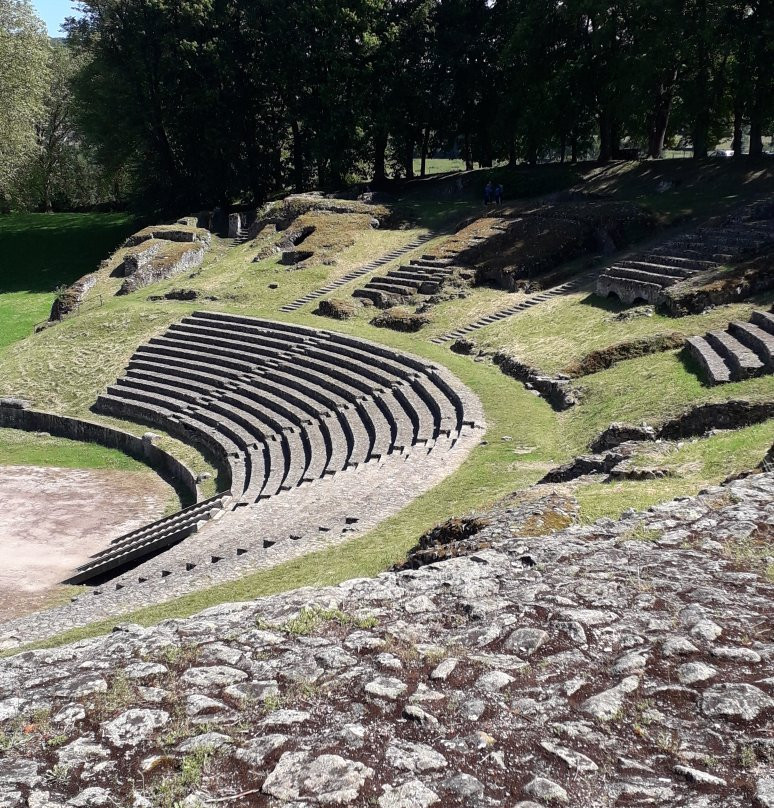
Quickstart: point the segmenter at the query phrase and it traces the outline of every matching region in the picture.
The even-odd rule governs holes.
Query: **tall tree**
[[[0,0],[0,199],[8,194],[15,175],[37,147],[36,127],[42,115],[49,77],[48,63],[50,52],[49,44],[42,21],[36,16],[29,0]]]

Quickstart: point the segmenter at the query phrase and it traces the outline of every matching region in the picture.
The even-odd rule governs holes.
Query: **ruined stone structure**
[[[220,495],[114,541],[75,573],[72,582],[94,582],[97,586],[67,606],[15,622],[14,636],[28,637],[88,622],[101,615],[119,614],[139,605],[163,601],[213,582],[232,579],[350,537],[379,523],[455,470],[479,439],[485,424],[478,399],[446,370],[424,360],[355,338],[301,326],[215,312],[195,312],[136,350],[123,377],[101,394],[94,407],[98,413],[155,426],[201,449],[219,469]]]
[[[749,323],[732,322],[726,331],[711,331],[703,337],[699,336],[691,337],[686,340],[686,352],[696,362],[706,382],[711,385],[720,384],[774,372],[774,314],[762,311],[755,311]]]
[[[416,249],[429,240],[433,238],[435,234],[428,234],[416,238],[404,245],[394,249],[375,260],[367,263],[331,281],[318,289],[312,291],[292,302],[283,306],[280,311],[288,313],[295,311],[305,305],[318,299],[340,287],[380,267],[395,261],[403,255]]]
[[[361,288],[355,290],[352,296],[369,299],[379,308],[386,308],[407,303],[419,303],[428,297],[439,293],[446,283],[452,279],[459,268],[455,267],[451,259],[439,259],[433,255],[425,255],[418,259],[412,259],[409,263],[387,272],[385,276],[374,276]]]
[[[604,297],[614,296],[626,303],[643,302],[657,304],[663,301],[662,290],[702,272],[715,269],[721,265],[734,263],[774,245],[774,211],[769,203],[756,203],[735,214],[713,222],[668,240],[654,248],[616,262],[606,269],[597,281],[597,294]]]

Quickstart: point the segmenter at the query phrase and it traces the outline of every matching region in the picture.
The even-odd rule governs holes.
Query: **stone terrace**
[[[696,363],[705,381],[711,385],[719,384],[774,372],[774,314],[762,311],[754,311],[750,322],[732,322],[725,331],[712,331],[703,336],[689,337],[686,342],[686,350]]]
[[[628,304],[639,302],[660,303],[662,290],[698,273],[736,262],[774,245],[774,210],[769,202],[758,202],[744,208],[735,214],[670,239],[650,250],[617,261],[603,272],[597,282],[597,293],[601,296],[614,296]]]
[[[151,629],[127,624],[108,636],[58,649],[25,653],[0,662],[0,724],[5,750],[0,760],[0,806],[124,805],[145,808],[175,799],[192,808],[215,803],[262,806],[375,805],[379,808],[584,806],[665,806],[685,808],[770,808],[774,802],[771,721],[774,710],[774,645],[770,612],[774,586],[742,550],[770,544],[774,527],[774,474],[759,474],[636,514],[537,538],[513,537],[515,510],[491,512],[474,554],[407,571],[210,609],[192,618],[166,621]],[[202,766],[202,778],[190,777],[194,765]]]

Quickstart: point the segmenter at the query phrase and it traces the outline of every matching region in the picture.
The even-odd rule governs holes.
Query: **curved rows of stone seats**
[[[418,296],[427,296],[437,294],[453,274],[455,270],[452,259],[439,259],[432,255],[425,255],[418,259],[414,259],[383,276],[375,276],[368,281],[365,286],[354,291],[352,296],[370,299],[378,308],[387,308],[407,301]]]
[[[690,337],[686,341],[685,352],[696,363],[705,382],[710,385],[715,385],[766,374],[774,372],[774,314],[768,312],[754,311],[749,322],[732,322],[725,331],[712,331],[703,336]]]
[[[435,234],[430,233],[418,237],[406,244],[389,252],[377,259],[355,269],[317,289],[312,291],[290,303],[281,307],[281,311],[287,313],[295,311],[308,303],[318,299],[340,287],[382,266],[387,264],[416,249],[431,239],[435,238]]]
[[[660,302],[662,290],[698,273],[716,268],[721,265],[732,263],[774,244],[774,213],[767,204],[756,203],[720,223],[701,227],[694,231],[672,238],[655,248],[618,262],[607,268],[598,278],[596,292],[601,296],[613,296],[628,304],[643,302],[655,304]]]
[[[231,509],[246,507],[388,456],[409,455],[415,446],[427,454],[437,446],[445,451],[453,447],[465,426],[474,426],[478,406],[446,371],[428,362],[351,336],[289,324],[215,312],[194,312],[136,350],[124,374],[98,398],[94,411],[155,426],[200,448],[217,465],[223,486],[230,488]],[[164,531],[155,530],[152,539],[129,535],[79,572],[78,581],[98,579],[136,559],[175,543]]]

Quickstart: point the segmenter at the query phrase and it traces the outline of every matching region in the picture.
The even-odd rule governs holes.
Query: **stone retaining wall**
[[[577,396],[568,378],[561,375],[553,377],[543,374],[538,370],[505,353],[497,352],[492,357],[493,362],[499,367],[504,374],[516,379],[538,392],[551,406],[554,410],[561,411],[571,408],[577,403]]]
[[[101,424],[58,414],[28,409],[23,402],[0,400],[0,427],[16,429],[33,432],[45,432],[58,437],[98,444],[121,451],[137,460],[150,466],[175,487],[185,504],[201,499],[194,473],[179,460],[154,444],[149,437],[141,437]]]
[[[96,285],[96,277],[92,272],[80,278],[69,287],[58,294],[54,301],[49,318],[49,322],[54,322],[59,321],[79,308],[88,291]]]

